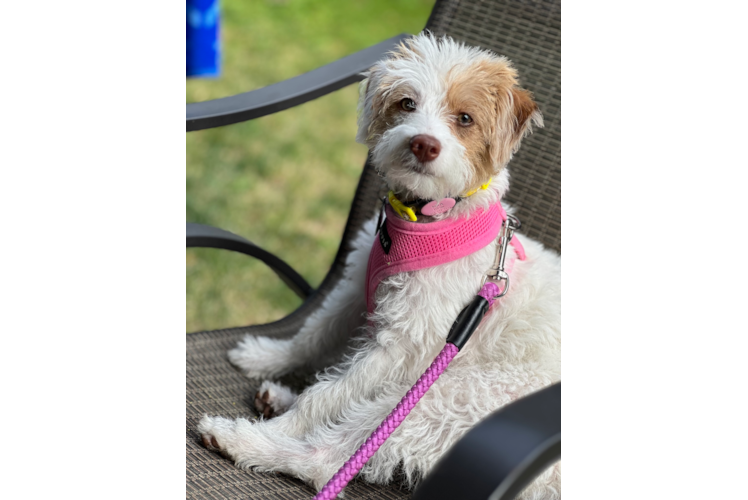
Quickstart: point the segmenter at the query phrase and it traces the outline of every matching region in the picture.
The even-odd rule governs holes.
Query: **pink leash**
[[[353,477],[358,473],[384,442],[395,430],[415,406],[424,394],[443,372],[459,351],[453,343],[447,343],[428,369],[408,392],[384,421],[379,425],[375,431],[314,498],[314,500],[334,500]]]
[[[497,297],[504,293],[494,281],[486,281],[475,300],[463,310],[453,326],[445,346],[429,367],[388,416],[356,452],[327,483],[314,498],[314,500],[333,500],[362,468],[391,434],[395,431],[426,392],[445,370],[467,340]]]

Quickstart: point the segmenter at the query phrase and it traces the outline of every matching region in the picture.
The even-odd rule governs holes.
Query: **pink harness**
[[[368,311],[371,315],[374,309],[374,296],[379,283],[386,278],[398,273],[423,269],[457,260],[485,247],[497,238],[503,222],[508,217],[501,204],[497,203],[486,210],[479,209],[470,216],[457,219],[446,219],[430,223],[423,224],[402,220],[394,211],[390,205],[386,206],[386,218],[373,245],[368,262],[365,293]],[[509,240],[518,259],[525,260],[525,252],[519,240],[515,237]],[[507,263],[507,269],[511,270],[514,258]]]

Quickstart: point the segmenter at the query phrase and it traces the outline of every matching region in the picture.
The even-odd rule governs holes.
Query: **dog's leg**
[[[309,482],[319,488],[335,473],[365,439],[389,413],[433,358],[432,352],[423,353],[423,362],[408,364],[400,362],[407,351],[394,346],[381,346],[370,340],[355,354],[333,369],[324,374],[320,382],[304,391],[295,404],[284,414],[271,420],[254,422],[244,419],[231,420],[219,417],[205,417],[201,420],[199,428],[206,446],[219,449],[237,462],[238,466],[286,472]]]
[[[356,329],[364,324],[366,308],[364,293],[366,266],[372,238],[375,221],[369,221],[364,227],[354,243],[354,249],[348,256],[345,275],[324,301],[322,306],[309,317],[297,335],[289,339],[279,339],[249,335],[239,343],[237,347],[228,353],[229,360],[251,378],[276,377],[303,367],[316,370],[330,365],[340,357],[348,341],[355,333]]]

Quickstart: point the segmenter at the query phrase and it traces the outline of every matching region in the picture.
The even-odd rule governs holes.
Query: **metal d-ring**
[[[502,297],[507,293],[509,288],[510,280],[508,275],[505,276],[507,277],[501,278],[500,277],[499,284],[501,281],[505,281],[505,285],[503,289],[502,289],[500,293],[494,296],[494,300],[498,299]]]
[[[510,228],[514,231],[519,230],[521,227],[521,222],[516,216],[509,214],[507,214],[507,218],[510,222]]]
[[[494,300],[503,297],[507,292],[509,288],[510,281],[509,277],[506,273],[502,273],[505,275],[499,276],[497,280],[494,276],[484,275],[481,284],[481,289],[485,285],[486,281],[490,280],[498,285],[502,282],[505,282],[505,286],[502,288],[500,293],[494,296]]]

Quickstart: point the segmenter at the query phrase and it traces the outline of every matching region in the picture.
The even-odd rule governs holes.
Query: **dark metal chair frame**
[[[187,247],[207,247],[241,252],[263,261],[305,302],[287,317],[270,324],[187,334],[187,498],[309,498],[314,492],[295,478],[237,470],[231,463],[202,447],[195,429],[197,421],[205,413],[235,416],[253,414],[251,382],[230,366],[225,353],[247,334],[281,337],[293,336],[341,278],[351,239],[365,221],[373,216],[385,188],[368,160],[360,179],[338,253],[324,281],[316,291],[286,262],[242,237],[214,227],[187,223]],[[560,1],[499,0],[493,1],[437,0],[425,28],[507,55],[518,67],[524,86],[532,90],[545,117],[546,128],[530,136],[509,166],[513,180],[509,198],[523,222],[523,232],[560,252]],[[465,435],[413,493],[413,499],[513,499],[534,477],[560,458],[560,408],[561,388],[559,383],[506,406],[487,418]],[[187,132],[242,122],[293,107],[361,80],[364,72],[408,35],[402,34],[310,72],[270,86],[226,98],[187,105]],[[411,494],[397,485],[380,486],[354,481],[346,490],[347,498],[408,498]]]
[[[619,383],[601,382],[579,383],[560,382],[506,406],[469,431],[445,456],[436,468],[415,491],[413,500],[460,498],[468,500],[511,500],[536,476],[558,459],[694,459],[717,458],[748,459],[748,385],[740,383]]]

